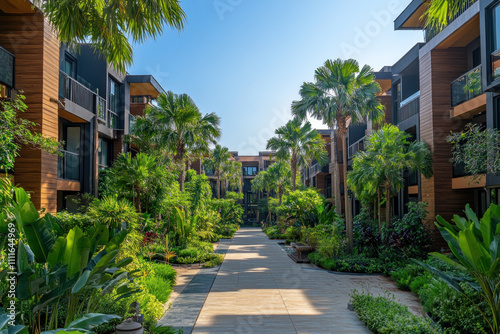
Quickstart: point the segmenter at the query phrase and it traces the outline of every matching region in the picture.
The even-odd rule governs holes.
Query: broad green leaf
[[[121,319],[121,317],[116,315],[103,314],[95,313],[86,314],[80,318],[73,321],[67,326],[68,328],[75,329],[90,330],[94,327],[107,322],[114,319]]]
[[[53,268],[57,266],[58,264],[62,264],[63,263],[64,253],[66,246],[67,240],[66,238],[61,236],[62,237],[58,237],[51,249],[48,255],[47,260],[48,265],[49,263],[49,268]]]
[[[86,284],[88,280],[91,273],[91,271],[89,270],[85,270],[81,276],[79,278],[73,287],[71,293],[74,294],[79,292]]]
[[[86,263],[84,264],[87,265],[87,260],[84,261],[82,258],[86,256],[88,257],[88,249],[90,246],[84,239],[82,230],[78,227],[74,227],[74,228],[70,230],[66,238],[66,246],[63,255],[63,263],[68,265],[68,271],[67,275],[70,279],[76,276],[78,276],[83,268],[82,263]]]
[[[29,262],[28,257],[24,243],[21,239],[19,242],[18,248],[17,261],[17,268],[18,272],[23,272],[27,269],[29,268]]]
[[[55,241],[52,236],[51,232],[41,218],[32,222],[28,223],[24,223],[24,232],[30,248],[33,252],[36,262],[41,263],[46,263],[48,255]]]
[[[471,227],[467,229],[463,230],[459,233],[459,245],[462,253],[472,267],[477,271],[484,274],[487,270],[482,260],[482,254],[479,243],[474,234],[472,230],[473,226],[471,224]]]
[[[10,319],[9,315],[7,314],[0,314],[0,329],[4,329],[2,328],[7,324]]]

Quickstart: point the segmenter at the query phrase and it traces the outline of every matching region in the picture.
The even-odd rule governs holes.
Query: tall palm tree
[[[234,160],[228,160],[224,165],[222,169],[222,180],[223,178],[225,193],[230,189],[228,188],[237,189],[241,194],[242,184],[243,178],[242,163]]]
[[[158,106],[148,106],[143,117],[138,117],[132,134],[132,138],[138,138],[141,143],[147,143],[151,146],[160,151],[167,152],[173,155],[173,160],[177,164],[179,172],[179,183],[181,191],[184,191],[185,169],[186,159],[191,150],[199,150],[199,145],[206,146],[210,144],[215,144],[220,135],[220,118],[214,113],[202,115],[192,99],[186,94],[177,95],[170,91],[165,94],[160,94],[157,100]]]
[[[291,180],[292,176],[291,166],[286,162],[281,160],[274,163],[268,168],[267,172],[269,175],[269,181],[271,184],[273,189],[278,193],[279,203],[281,206],[283,196],[287,190],[292,184]]]
[[[270,138],[267,144],[267,148],[276,151],[276,157],[281,160],[288,161],[291,169],[292,190],[296,189],[297,166],[302,166],[309,165],[311,160],[315,158],[321,166],[327,163],[328,156],[324,148],[325,142],[318,131],[312,128],[311,123],[307,122],[303,125],[301,119],[295,118],[275,131],[276,137]]]
[[[157,0],[153,1],[141,0],[35,0],[34,2],[48,18],[57,31],[61,41],[69,44],[86,43],[90,42],[94,49],[103,55],[105,59],[119,70],[124,72],[127,66],[132,63],[132,48],[129,38],[135,43],[143,41],[149,37],[154,37],[161,34],[165,26],[169,26],[178,30],[182,30],[186,19],[186,15],[180,6],[179,0]]]
[[[227,147],[223,147],[217,144],[208,158],[203,161],[204,166],[209,169],[213,171],[216,178],[216,190],[217,198],[220,199],[221,181],[224,171],[224,167],[228,161],[232,158],[232,156]]]
[[[381,129],[373,133],[367,140],[367,146],[364,152],[356,156],[353,163],[353,167],[361,167],[349,173],[349,179],[360,177],[361,184],[357,187],[364,187],[372,193],[375,188],[378,192],[382,187],[385,191],[386,203],[386,224],[389,225],[391,217],[391,200],[394,194],[404,186],[403,171],[407,170],[411,172],[420,172],[423,176],[427,178],[432,176],[432,157],[428,145],[422,141],[414,141],[410,142],[411,135],[399,130],[395,125],[386,125]]]
[[[345,198],[345,217],[349,251],[353,250],[353,235],[351,211],[346,179],[347,175],[347,153],[346,140],[347,122],[350,118],[351,124],[356,124],[367,119],[377,122],[383,121],[384,113],[384,107],[376,97],[380,91],[380,87],[376,81],[373,69],[366,65],[360,69],[358,62],[353,59],[344,60],[339,59],[335,60],[327,60],[324,65],[315,71],[315,82],[303,84],[300,90],[301,100],[292,102],[292,114],[301,119],[305,119],[308,114],[317,119],[332,128],[336,125],[338,134],[342,142],[344,190]],[[340,194],[340,185],[336,184],[336,191],[336,197]],[[337,143],[334,138],[333,143]]]

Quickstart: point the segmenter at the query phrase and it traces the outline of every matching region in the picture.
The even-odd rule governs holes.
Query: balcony
[[[481,64],[470,71],[461,76],[455,80],[451,84],[451,91],[452,107],[456,106],[472,99],[482,94],[483,93],[481,81],[481,77],[482,73],[481,68]]]
[[[71,77],[64,72],[60,70],[59,79],[59,97],[66,99],[95,114],[101,113],[105,109],[106,101],[102,98],[95,92],[90,89],[80,82]]]
[[[355,154],[360,151],[362,151],[364,150],[364,146],[365,136],[349,146],[348,151],[348,159],[352,159]]]
[[[307,178],[309,178],[315,176],[320,173],[329,173],[329,165],[321,166],[317,163],[313,163],[309,168],[306,168],[307,172]]]
[[[492,75],[492,79],[495,80],[499,78],[500,76],[500,50],[495,50],[491,55],[491,61]]]
[[[438,30],[430,28],[426,28],[424,31],[425,42],[427,43],[440,33],[443,30]],[[447,25],[454,21],[459,17],[473,5],[476,1],[474,0],[469,0],[461,10],[454,16],[450,19]]]
[[[105,109],[104,107],[105,105],[105,101],[101,98],[99,97],[100,100],[104,101],[103,107],[101,109],[101,104],[99,104],[99,108],[98,117],[99,121],[104,124],[109,128],[114,129],[118,129],[118,121],[119,119],[118,114],[109,109]]]
[[[406,120],[419,113],[420,105],[420,90],[398,104],[400,106],[397,108],[396,115],[397,119],[396,120],[398,124]]]
[[[62,150],[62,156],[59,156],[58,161],[58,179],[70,180],[74,180],[78,181],[80,178],[80,154]]]

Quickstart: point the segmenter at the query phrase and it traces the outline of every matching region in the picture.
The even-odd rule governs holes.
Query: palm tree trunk
[[[348,242],[348,253],[352,253],[353,249],[353,230],[351,213],[349,195],[348,197],[347,174],[347,156],[346,133],[346,120],[344,116],[339,120],[338,125],[339,129],[338,129],[341,140],[342,145],[343,159],[343,173],[344,191],[345,211],[344,215],[345,217],[346,231]]]
[[[378,214],[378,219],[379,229],[379,233],[381,233],[382,229],[381,212],[380,203],[381,205],[381,193],[380,188],[379,186],[377,190],[378,202],[378,210],[377,208]]]
[[[334,196],[336,213],[339,215],[341,214],[341,205],[340,184],[340,180],[339,167],[337,155],[337,148],[336,150],[337,143],[337,136],[335,131],[331,131],[333,132],[331,143],[331,151],[332,161],[334,164],[334,171],[332,181],[332,195]]]
[[[185,172],[185,166],[183,161],[182,159],[179,163],[179,180],[180,191],[183,192],[184,190]]]
[[[266,200],[267,200],[268,216],[267,219],[270,223],[271,217],[271,211],[269,205],[269,190],[265,193],[267,193],[266,198],[267,196]]]
[[[295,151],[294,153],[292,153],[291,163],[292,179],[292,191],[295,191],[296,189],[296,185],[297,167],[297,159]]]
[[[217,175],[217,179],[215,180],[217,180],[216,184],[216,188],[217,198],[220,199],[220,177],[221,176]]]
[[[386,223],[388,227],[390,225],[391,215],[391,203],[390,188],[390,184],[388,181],[385,186],[386,198]]]

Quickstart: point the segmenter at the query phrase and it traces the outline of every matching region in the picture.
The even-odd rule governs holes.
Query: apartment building
[[[453,166],[451,145],[446,142],[446,137],[452,132],[464,130],[467,124],[472,123],[489,128],[500,129],[500,0],[479,0],[471,3],[452,20],[446,28],[438,32],[425,28],[422,16],[429,1],[413,0],[395,20],[395,30],[422,30],[425,42],[418,43],[393,65],[376,73],[376,79],[382,88],[381,101],[386,107],[386,123],[392,123],[413,136],[413,140],[422,140],[428,143],[433,153],[433,177],[426,179],[415,173],[404,172],[405,186],[393,200],[393,215],[400,216],[407,212],[407,204],[412,201],[423,201],[428,203],[428,217],[425,223],[433,232],[437,247],[443,243],[433,223],[436,215],[441,215],[446,219],[451,219],[454,214],[460,214],[468,202],[477,213],[482,214],[490,202],[499,203],[500,176],[483,174],[477,182],[465,173],[463,166]],[[348,170],[355,152],[364,149],[364,136],[370,132],[370,124],[349,125],[347,142],[348,158]],[[359,206],[353,198],[353,214],[359,213]],[[337,145],[337,152],[341,160],[342,146]]]
[[[264,195],[252,191],[251,184],[253,179],[257,176],[259,172],[267,170],[273,161],[273,152],[269,151],[260,151],[258,155],[241,155],[236,151],[231,151],[232,159],[241,163],[242,165],[242,188],[243,198],[241,202],[244,210],[243,219],[245,224],[255,225],[264,218],[260,217],[258,206],[258,202]],[[211,182],[213,193],[216,194],[216,180],[213,171],[204,169],[203,172],[207,175]],[[196,164],[190,168],[197,170],[196,169]]]
[[[18,1],[0,2],[0,90],[2,98],[12,98],[16,91],[23,91],[28,109],[22,116],[38,124],[36,131],[65,143],[60,157],[29,148],[22,148],[13,172],[15,182],[32,193],[32,200],[37,208],[45,208],[49,213],[72,207],[72,199],[80,193],[97,194],[99,170],[107,168],[118,155],[130,149],[123,142],[124,136],[129,133],[134,123],[134,117],[141,114],[163,90],[151,75],[132,75],[118,72],[97,54],[89,45],[83,44],[73,48],[61,44],[46,18],[28,2]]]
[[[316,188],[322,195],[328,198],[332,197],[332,175],[329,170],[329,164],[321,166],[316,159],[313,159],[308,166],[303,166],[301,170],[302,181],[305,186],[312,187]],[[321,134],[322,138],[325,142],[324,150],[328,153],[328,161],[331,161],[331,140],[332,130],[328,129],[321,129],[316,130]]]

